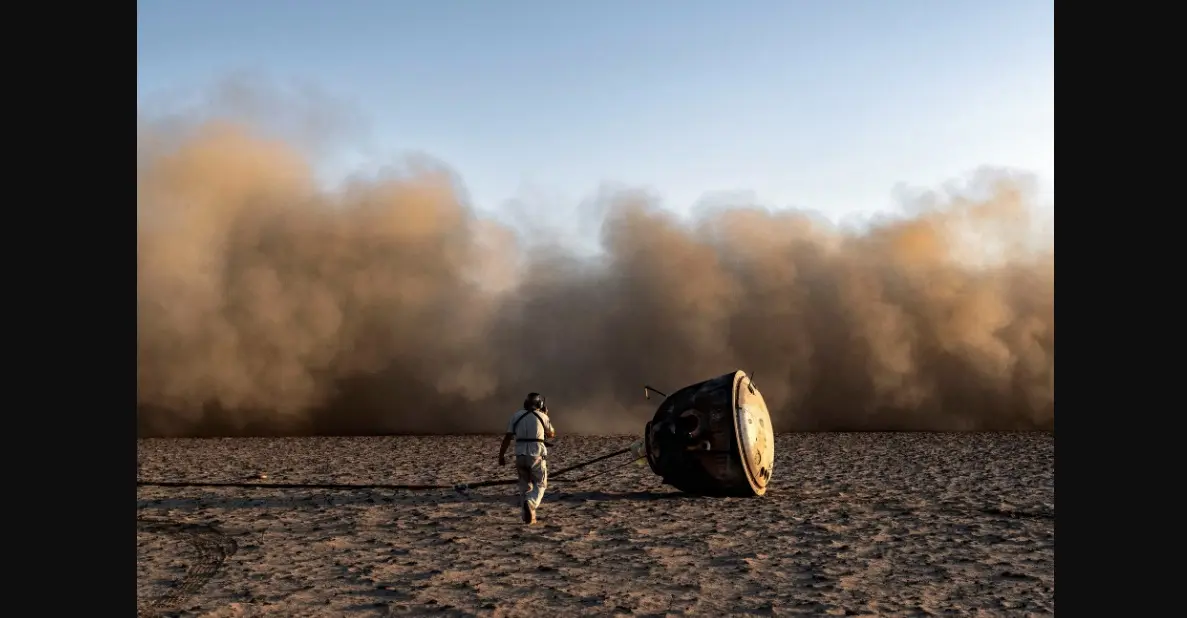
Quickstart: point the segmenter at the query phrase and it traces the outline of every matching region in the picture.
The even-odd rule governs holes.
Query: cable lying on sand
[[[344,484],[322,483],[269,483],[223,482],[173,481],[137,481],[137,486],[156,487],[196,487],[221,488],[311,489],[328,490],[404,490],[413,491],[424,490],[453,489],[464,492],[476,488],[516,484],[517,479],[501,479],[451,485],[423,484]],[[553,474],[554,477],[615,457],[632,452],[638,453],[642,443],[636,443],[631,446],[560,470]],[[575,480],[576,482],[597,476],[607,471]]]
[[[664,397],[651,420],[645,425],[644,438],[628,447],[552,473],[552,478],[614,457],[634,452],[634,461],[646,460],[651,470],[666,483],[686,493],[698,495],[763,496],[771,478],[774,459],[774,435],[767,406],[751,377],[740,369],[680,389],[668,395],[650,386],[644,386],[644,396],[649,399],[652,392]],[[347,490],[423,490],[454,489],[462,492],[476,488],[517,484],[517,478],[450,485],[424,484],[360,484],[137,481],[137,486]],[[612,468],[571,482],[593,478],[617,468]]]

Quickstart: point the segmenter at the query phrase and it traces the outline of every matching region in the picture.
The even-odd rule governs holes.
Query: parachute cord
[[[641,458],[638,458],[619,465],[608,468],[599,472],[576,479],[566,479],[567,482],[578,482],[585,481],[634,464],[645,461],[645,457]]]
[[[286,489],[350,490],[395,490],[416,491],[446,489],[464,491],[475,488],[516,484],[518,479],[489,480],[470,483],[460,483],[453,485],[425,484],[340,484],[306,483],[267,483],[176,481],[155,481],[137,479],[137,487],[203,488]],[[621,455],[632,452],[633,446],[623,449],[562,469],[550,475],[555,478],[569,472]],[[602,474],[598,473],[575,481],[574,482]]]

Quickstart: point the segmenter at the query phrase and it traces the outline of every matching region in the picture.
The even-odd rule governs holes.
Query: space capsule
[[[687,493],[710,496],[764,496],[773,471],[774,455],[774,435],[768,410],[762,395],[746,373],[739,370],[682,388],[665,397],[645,429],[646,458],[651,470],[662,478],[663,482]]]

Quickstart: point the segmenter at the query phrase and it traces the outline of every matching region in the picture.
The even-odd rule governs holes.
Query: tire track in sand
[[[138,609],[137,618],[150,618],[176,609],[188,598],[196,593],[215,576],[224,563],[238,548],[237,543],[230,537],[210,525],[179,522],[161,519],[137,518],[137,531],[165,534],[176,536],[190,543],[196,550],[197,558],[188,568],[185,575],[165,594],[149,601]]]

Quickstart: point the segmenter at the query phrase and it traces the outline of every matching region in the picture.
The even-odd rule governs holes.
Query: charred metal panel
[[[761,394],[744,371],[736,371],[680,389],[666,397],[647,426],[645,439],[648,465],[666,483],[686,492],[704,495],[764,495],[773,471],[774,437],[768,410]]]

